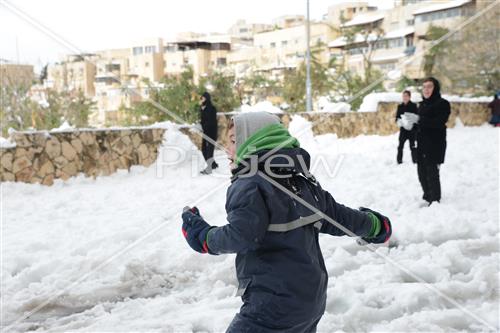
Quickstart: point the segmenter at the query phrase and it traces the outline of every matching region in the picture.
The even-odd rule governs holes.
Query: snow
[[[320,96],[318,100],[318,105],[319,111],[326,112],[332,112],[336,113],[349,112],[351,111],[351,105],[347,103],[343,102],[331,102],[329,98],[324,96]]]
[[[244,104],[240,107],[241,112],[263,112],[261,111],[272,113],[283,113],[283,111],[278,107],[274,106],[271,102],[267,101],[262,101],[252,105]]]
[[[454,0],[456,1],[452,1],[435,4],[430,6],[419,9],[413,12],[413,15],[417,15],[426,13],[431,12],[449,9],[459,7],[471,2],[471,0]]]
[[[388,39],[404,37],[415,32],[415,28],[413,27],[405,27],[405,28],[389,31],[384,35],[384,39]]]
[[[372,58],[372,61],[375,62],[379,62],[392,61],[397,60],[401,58],[406,57],[406,54],[402,53],[398,53],[396,54],[390,54],[380,55]]]
[[[0,137],[0,148],[12,148],[16,147],[16,143],[11,141],[10,138],[8,138]]]
[[[349,27],[357,25],[361,25],[370,23],[375,22],[381,20],[385,17],[384,13],[377,12],[379,13],[374,13],[360,14],[356,16],[351,20],[342,25],[344,27]]]
[[[352,41],[348,41],[347,37],[343,36],[336,39],[330,42],[329,42],[328,46],[332,48],[341,47],[346,46],[344,45],[351,44],[358,43],[371,42],[375,41],[379,38],[376,34],[372,33],[366,35],[357,33]]]
[[[229,165],[220,150],[215,153],[220,167],[212,177],[197,174],[203,165],[201,155],[184,135],[172,129],[166,132],[158,163],[148,168],[138,167],[94,180],[81,176],[65,181],[56,181],[52,187],[12,182],[2,183],[2,317],[6,332],[45,331],[95,332],[99,331],[200,332],[223,332],[241,305],[241,299],[233,296],[237,285],[234,268],[234,255],[207,256],[193,252],[186,244],[180,232],[182,207],[197,205],[205,218],[213,225],[226,224],[224,207],[226,190],[229,184]],[[396,165],[397,134],[389,136],[364,136],[340,140],[333,134],[313,136],[310,123],[295,115],[289,127],[313,156],[312,169],[318,180],[340,202],[352,207],[367,206],[390,216],[399,245],[395,248],[380,247],[375,253],[359,245],[352,239],[321,235],[320,240],[329,277],[326,312],[318,326],[318,332],[351,331],[481,331],[498,329],[499,216],[498,199],[498,130],[488,126],[455,128],[448,131],[447,161],[440,169],[444,196],[440,204],[421,208],[421,193],[415,166],[409,162],[409,150],[405,149],[404,164]],[[414,272],[427,281],[428,286],[384,259],[382,255]],[[438,289],[467,310],[463,312],[426,286]],[[29,318],[14,322],[20,317],[38,308]],[[329,176],[329,168],[335,166],[335,176]],[[178,156],[185,159],[174,164]],[[470,313],[481,317],[479,322]]]
[[[58,128],[55,128],[51,129],[51,132],[60,132],[69,131],[75,129],[75,127],[69,124],[69,122],[65,120]]]
[[[380,93],[371,93],[365,96],[361,105],[358,111],[363,112],[377,112],[377,107],[379,102],[393,102],[402,103],[402,93],[398,92],[382,92]],[[481,103],[491,102],[492,97],[489,96],[471,97],[452,95],[443,94],[442,97],[446,99],[450,102]],[[420,102],[422,99],[421,94],[413,89],[409,90],[413,90],[411,100],[416,103]],[[395,78],[397,73],[394,73]],[[390,73],[389,76],[393,76]]]

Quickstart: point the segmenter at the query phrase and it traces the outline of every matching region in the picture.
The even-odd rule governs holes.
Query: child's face
[[[430,98],[433,92],[434,87],[434,83],[430,81],[426,81],[428,82],[424,82],[422,86],[422,93],[425,98]]]
[[[410,100],[411,99],[410,95],[406,94],[408,93],[403,93],[402,98],[404,103],[407,104]]]
[[[231,162],[231,168],[235,168],[236,153],[235,130],[235,126],[233,126],[228,132],[228,138],[227,142],[226,151],[228,155],[228,157]]]

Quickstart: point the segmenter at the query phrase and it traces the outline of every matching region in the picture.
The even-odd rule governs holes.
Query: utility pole
[[[306,56],[306,111],[312,111],[312,106],[311,85],[311,74],[310,65],[311,67],[310,60],[311,55],[310,48],[310,19],[309,0],[305,0],[307,1],[307,6],[306,29],[306,49],[307,47]]]

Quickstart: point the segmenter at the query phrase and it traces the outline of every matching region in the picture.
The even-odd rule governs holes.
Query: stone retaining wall
[[[156,160],[165,129],[159,128],[128,128],[124,129],[86,129],[61,132],[17,132],[12,134],[11,139],[17,146],[13,148],[0,148],[0,181],[18,181],[51,185],[56,178],[67,179],[80,173],[93,177],[112,174],[118,169],[128,169],[133,165],[149,166]],[[370,135],[388,135],[399,131],[394,119],[397,103],[379,103],[377,112],[362,112],[337,113],[315,112],[297,114],[314,123],[312,127],[314,134],[336,133],[340,138],[353,137],[363,134]],[[486,103],[451,103],[452,112],[447,127],[454,127],[457,118],[466,126],[478,126],[488,121],[490,113]],[[219,131],[219,143],[224,145],[227,137],[227,129],[233,113],[222,113],[218,115]],[[194,128],[187,126],[179,129],[185,134],[199,147],[201,146],[201,137]],[[291,119],[291,114],[283,113],[278,115],[287,127]]]
[[[315,135],[330,133],[335,133],[340,138],[354,137],[360,135],[391,135],[399,130],[395,122],[395,116],[398,103],[393,103],[383,102],[378,104],[377,112],[356,112],[340,113],[318,112],[310,112],[296,113],[312,123],[312,130]],[[490,115],[490,111],[487,106],[488,103],[451,103],[451,114],[447,124],[448,128],[454,127],[457,117],[466,126],[478,126],[483,124],[489,120]],[[219,131],[218,140],[221,144],[225,144],[227,136],[227,129],[233,113],[218,114]],[[280,117],[283,123],[287,126],[291,119],[291,115],[287,113],[275,114]],[[198,142],[196,137],[192,137],[192,141]]]
[[[64,132],[16,132],[11,135],[11,140],[17,144],[14,148],[0,148],[1,181],[18,181],[32,183],[41,183],[45,185],[51,185],[56,178],[66,179],[79,173],[83,173],[87,176],[110,175],[118,169],[129,169],[131,165],[140,165],[149,166],[156,160],[159,148],[165,129],[135,128],[119,130],[75,130]]]

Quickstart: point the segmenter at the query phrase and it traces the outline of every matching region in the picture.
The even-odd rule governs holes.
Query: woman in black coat
[[[201,147],[202,153],[207,164],[207,167],[200,173],[205,174],[210,174],[212,170],[218,167],[218,165],[214,160],[213,156],[214,152],[214,144],[217,140],[218,125],[217,124],[217,111],[211,101],[211,97],[208,92],[204,92],[201,97],[201,103],[200,114],[201,124],[204,136],[202,140],[202,145]]]
[[[420,104],[418,109],[419,119],[417,137],[418,175],[424,193],[423,198],[430,204],[435,201],[439,202],[441,198],[441,191],[439,171],[439,165],[444,162],[446,147],[446,123],[450,114],[450,106],[449,102],[441,97],[439,81],[432,77],[423,81],[423,100]]]

